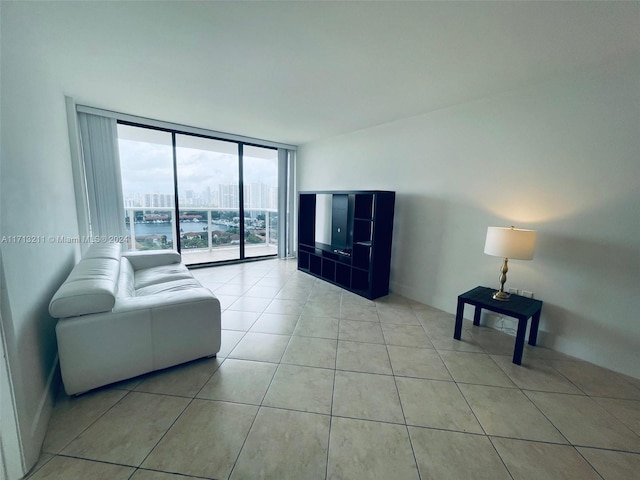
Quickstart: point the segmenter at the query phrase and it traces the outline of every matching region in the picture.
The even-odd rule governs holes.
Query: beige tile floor
[[[59,395],[40,459],[30,479],[130,479],[135,480],[240,479],[492,479],[606,479],[640,479],[640,381],[543,348],[527,346],[522,367],[511,363],[514,337],[466,322],[462,341],[453,340],[453,315],[393,295],[371,302],[297,271],[295,261],[273,260],[194,270],[194,274],[218,295],[222,304],[223,346],[218,358],[201,360],[112,385],[73,398]]]

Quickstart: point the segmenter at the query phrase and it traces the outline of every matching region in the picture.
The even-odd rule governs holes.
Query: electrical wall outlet
[[[513,294],[517,295],[519,294],[519,290],[516,288],[508,288],[508,292],[509,294]]]
[[[534,293],[530,291],[522,290],[522,296],[533,299],[534,297]]]

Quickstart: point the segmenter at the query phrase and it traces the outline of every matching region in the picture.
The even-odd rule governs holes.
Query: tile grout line
[[[126,390],[126,393],[112,405],[108,408],[101,414],[97,417],[78,434],[65,444],[58,452],[52,455],[58,455],[62,453],[64,449],[65,449],[78,438],[110,411],[134,390]],[[89,392],[84,392],[81,394],[72,396],[73,398],[77,398],[82,395]],[[42,452],[45,453],[52,453],[50,452]]]
[[[497,449],[493,440],[490,435],[486,435],[485,438],[487,438],[489,441],[493,449],[503,466],[504,466],[505,470],[511,478],[512,480],[516,480],[513,475],[511,471],[509,469],[505,461],[502,457]]]
[[[524,389],[517,385],[508,374],[492,356],[484,346],[480,345],[479,346],[484,354],[490,357],[498,367],[509,379],[514,384],[514,388],[508,387],[503,388],[518,389],[527,399],[549,422],[569,444],[564,444],[534,440],[524,439],[514,437],[492,436],[487,434],[460,388],[460,385],[468,384],[465,382],[459,382],[454,379],[449,368],[442,358],[441,352],[461,353],[456,350],[438,349],[432,344],[433,348],[452,380],[456,385],[458,393],[465,399],[467,406],[473,414],[484,433],[463,432],[456,430],[441,429],[433,427],[414,425],[408,425],[404,410],[404,406],[400,397],[397,378],[414,378],[420,380],[438,381],[438,380],[419,377],[407,377],[397,374],[390,360],[389,347],[386,336],[383,335],[385,348],[391,369],[391,374],[368,372],[359,372],[352,370],[338,369],[338,347],[340,343],[339,335],[340,325],[343,320],[349,320],[342,317],[342,307],[344,300],[344,292],[340,292],[340,311],[338,317],[338,338],[332,339],[336,349],[333,365],[329,370],[333,370],[333,380],[330,411],[329,415],[329,434],[327,440],[327,455],[325,467],[325,478],[328,478],[329,472],[329,464],[330,454],[329,449],[331,442],[331,435],[334,418],[348,418],[365,422],[380,423],[398,425],[398,423],[386,422],[370,419],[362,419],[355,417],[347,417],[338,415],[334,415],[334,405],[336,378],[338,372],[342,371],[385,376],[393,376],[404,422],[405,429],[409,438],[410,444],[417,468],[417,459],[415,450],[409,429],[410,426],[418,428],[456,432],[462,434],[469,434],[483,436],[490,440],[494,450],[506,468],[505,462],[499,454],[492,440],[493,437],[530,442],[541,443],[553,445],[564,445],[571,446],[590,467],[597,472],[595,468],[576,447],[582,447],[599,450],[635,454],[640,452],[612,449],[600,447],[593,447],[586,445],[573,445],[556,426],[526,394],[527,391],[563,395],[586,396],[594,403],[598,405],[602,411],[606,412],[614,418],[637,436],[639,435],[629,427],[627,423],[594,400],[594,398],[576,385],[567,377],[554,367],[552,367],[560,376],[566,379],[572,385],[584,394],[567,393],[530,389]],[[277,362],[266,362],[264,363],[275,364],[276,368],[262,397],[259,405],[255,405],[256,411],[243,442],[237,455],[229,474],[229,478],[236,469],[238,461],[253,427],[262,408],[271,408],[289,411],[300,412],[305,412],[305,410],[297,410],[292,408],[272,407],[267,407],[264,403],[266,397],[273,383],[281,365],[289,365],[282,362],[287,349],[293,340],[294,336],[295,329],[289,336],[287,344],[282,354]],[[229,352],[227,356],[223,357],[216,369],[203,384],[195,395],[188,397],[190,400],[174,421],[167,429],[140,464],[141,465],[145,462],[150,454],[158,445],[176,423],[193,403],[197,399],[204,401],[210,401],[231,403],[235,403],[243,405],[251,405],[238,402],[228,402],[220,400],[199,399],[198,396],[204,387],[219,370],[229,357],[250,331],[253,324],[248,329],[244,331],[234,346]],[[125,398],[133,393],[152,393],[150,392],[139,392],[135,390],[140,384],[133,386],[130,390],[124,389],[127,392],[116,402],[90,423],[81,433],[63,447],[61,451],[110,411],[120,402]],[[79,458],[83,460],[111,464],[111,462],[106,462],[87,459],[59,454],[53,454],[39,469],[45,465],[57,456],[73,458]],[[287,272],[287,280],[280,289],[279,292],[294,278],[295,270]],[[420,317],[416,315],[424,332],[431,343],[431,337]],[[312,288],[303,304],[313,300],[312,296],[313,288]],[[357,340],[349,340],[360,344],[372,344],[372,342],[365,342]],[[125,467],[134,468],[132,475],[143,467],[133,467],[127,465]],[[298,365],[302,367],[319,368],[328,369],[325,367],[318,367],[306,365]],[[163,395],[185,398],[185,396],[168,394],[160,394]],[[301,315],[298,315],[296,322],[296,328],[300,321]],[[267,306],[262,312],[258,314],[258,318],[265,313]],[[270,299],[269,306],[275,299],[275,297]],[[247,361],[262,362],[261,360],[245,360]],[[266,278],[268,275],[268,271],[261,278]],[[300,336],[307,338],[324,338],[322,337],[310,337]],[[313,285],[317,287],[318,281],[316,280]],[[508,474],[513,478],[511,472],[507,469]],[[619,400],[625,400],[615,397],[610,397]],[[322,291],[321,295],[314,299],[322,298]],[[379,318],[377,324],[382,325]],[[474,385],[485,385],[483,384],[471,383]],[[631,385],[635,387],[631,382],[626,382]],[[392,325],[403,325],[401,323]],[[494,387],[496,385],[486,385]],[[316,412],[306,412],[316,414]],[[116,463],[113,465],[122,465]],[[420,476],[419,467],[418,474]]]
[[[227,477],[229,479],[231,478],[236,467],[239,459],[253,427],[262,407],[263,402],[271,385],[279,367],[281,359],[287,347],[285,348],[278,364],[272,375],[268,385],[260,401],[260,405],[256,405],[256,412],[252,420],[251,424],[247,430],[247,433],[239,449],[235,459]],[[248,330],[236,345],[235,349],[246,336]],[[272,300],[270,304],[274,301]]]
[[[419,479],[423,479],[422,478],[413,442],[409,429],[409,427],[404,410],[404,407],[397,383],[395,372],[391,360],[391,356],[389,355],[388,346],[389,345],[385,344],[389,361],[391,367],[394,384],[404,422],[404,428],[406,432],[414,462],[417,474]]]

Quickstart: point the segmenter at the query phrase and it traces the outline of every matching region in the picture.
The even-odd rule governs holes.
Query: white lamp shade
[[[484,251],[488,255],[512,259],[529,260],[533,258],[537,234],[534,230],[517,229],[513,227],[488,227]]]

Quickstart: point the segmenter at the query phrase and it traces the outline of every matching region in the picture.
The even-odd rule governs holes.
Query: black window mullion
[[[177,168],[177,134],[227,142],[236,143],[238,148],[238,174],[239,224],[238,228],[239,236],[239,261],[246,260],[246,248],[245,241],[246,229],[244,221],[245,216],[244,195],[244,172],[243,151],[244,145],[270,149],[278,149],[272,146],[264,145],[258,141],[254,142],[250,141],[246,142],[219,137],[214,134],[210,135],[179,130],[167,127],[146,124],[129,120],[118,119],[116,123],[125,125],[170,133],[171,139],[173,170],[174,203],[175,227],[174,236],[175,234],[174,249],[181,253],[181,230],[180,226],[179,187]],[[278,187],[279,195],[281,195],[280,189],[284,187],[280,185],[280,179],[278,179]],[[278,213],[279,221],[283,220],[281,215],[278,207]],[[270,229],[270,223],[264,226]],[[253,260],[259,257],[249,257]]]
[[[239,224],[239,232],[240,240],[239,247],[240,259],[245,260],[245,236],[244,213],[244,192],[243,169],[243,144],[238,142],[239,176],[239,215],[240,219]]]
[[[177,165],[176,132],[171,132],[172,143],[173,163],[174,196],[174,203],[175,233],[175,237],[174,248],[179,252],[181,252],[180,241],[180,215],[178,199],[179,198],[178,193]]]

